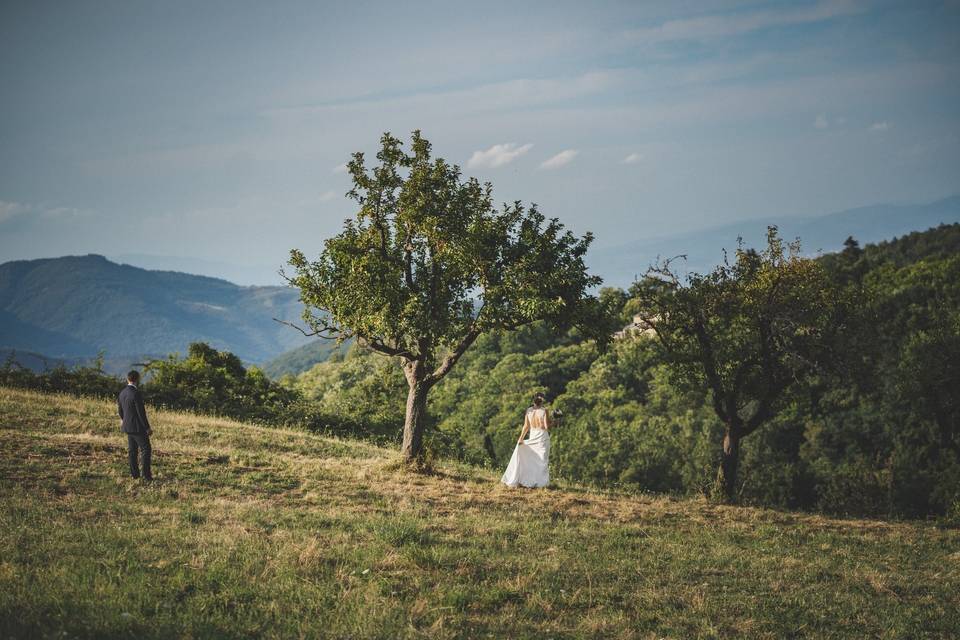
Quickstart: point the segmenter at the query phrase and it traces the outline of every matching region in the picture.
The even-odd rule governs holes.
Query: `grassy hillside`
[[[431,477],[396,470],[393,453],[364,444],[177,413],[154,413],[157,481],[145,485],[125,478],[125,454],[112,403],[0,389],[0,637],[212,637],[587,637],[674,638],[713,637],[948,638],[960,629],[960,531],[927,523],[848,520],[646,496],[599,493],[563,484],[547,490],[515,491],[498,485],[496,472],[447,464]]]
[[[0,263],[0,347],[40,353],[53,358],[94,356],[102,349],[110,356],[126,355],[163,354],[186,351],[188,343],[201,341],[234,353],[249,362],[261,362],[308,341],[299,332],[273,321],[273,317],[295,322],[303,311],[296,291],[287,287],[241,287],[223,280],[175,272],[151,271],[114,263],[98,255],[89,255]]]

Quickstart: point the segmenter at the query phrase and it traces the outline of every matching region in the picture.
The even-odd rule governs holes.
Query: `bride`
[[[534,397],[532,406],[526,410],[522,431],[507,468],[500,481],[511,487],[521,486],[528,487],[546,487],[549,483],[549,458],[550,440],[549,429],[555,424],[550,413],[544,406],[545,397],[543,393],[537,393]],[[523,440],[529,431],[530,437],[527,441]]]

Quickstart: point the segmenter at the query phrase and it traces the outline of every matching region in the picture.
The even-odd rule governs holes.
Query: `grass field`
[[[178,413],[153,413],[156,482],[148,485],[126,478],[125,446],[112,403],[0,389],[0,638],[73,637],[595,638],[950,638],[960,634],[960,531],[930,523],[841,519],[648,496],[603,493],[572,486],[529,491],[502,488],[493,472],[443,463],[435,476],[416,475],[396,467],[394,453],[365,444]]]

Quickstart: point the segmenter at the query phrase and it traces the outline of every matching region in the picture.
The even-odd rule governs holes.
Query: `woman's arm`
[[[524,422],[519,439],[518,440],[517,444],[522,444],[524,438],[529,430],[529,412],[525,412]]]

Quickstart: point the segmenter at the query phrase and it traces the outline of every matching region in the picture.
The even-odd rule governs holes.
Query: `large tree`
[[[327,241],[319,258],[310,262],[300,250],[292,250],[289,263],[296,271],[288,280],[300,290],[310,334],[341,340],[352,339],[375,352],[399,359],[409,387],[401,453],[408,462],[421,458],[429,390],[446,375],[481,333],[499,329],[513,329],[541,319],[557,325],[590,324],[583,321],[598,310],[599,304],[587,291],[601,280],[588,274],[583,258],[593,236],[576,237],[556,219],[546,219],[533,204],[527,208],[519,202],[495,207],[490,184],[463,178],[459,167],[431,157],[431,144],[414,131],[410,153],[405,151],[400,140],[384,133],[376,167],[368,170],[363,153],[356,153],[348,166],[354,185],[347,195],[359,205],[355,218],[345,221],[343,232]]]
[[[843,305],[822,266],[814,260],[800,256],[799,242],[785,245],[774,226],[769,228],[766,248],[761,251],[739,247],[732,265],[726,261],[708,274],[690,274],[683,283],[668,260],[653,267],[642,280],[632,286],[632,304],[657,337],[676,380],[683,385],[709,389],[714,411],[725,427],[716,485],[728,501],[734,501],[741,441],[774,417],[790,389],[823,369],[831,359],[835,337],[842,325]]]

